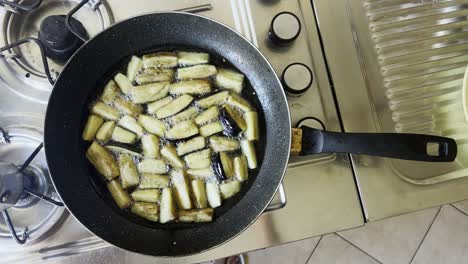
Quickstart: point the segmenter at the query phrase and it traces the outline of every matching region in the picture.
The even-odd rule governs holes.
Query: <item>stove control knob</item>
[[[309,67],[301,63],[294,63],[287,66],[283,72],[281,77],[281,81],[285,90],[288,95],[295,96],[299,96],[305,93],[310,87],[313,81],[313,76],[312,72]]]
[[[319,119],[318,118],[309,116],[310,117],[305,117],[301,119],[297,122],[295,127],[298,128],[305,126],[309,127],[326,131],[326,128],[323,122]]]
[[[298,17],[292,13],[288,12],[281,12],[276,15],[272,20],[268,34],[270,40],[275,44],[279,46],[290,46],[299,35],[301,30],[301,25],[300,21]]]

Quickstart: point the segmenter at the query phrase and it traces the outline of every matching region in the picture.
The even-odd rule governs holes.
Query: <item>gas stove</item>
[[[127,1],[113,0],[91,0],[87,2],[59,0],[25,0],[17,2],[0,1],[0,21],[1,29],[0,48],[20,42],[18,46],[5,49],[0,60],[0,125],[3,141],[0,141],[0,161],[11,162],[20,167],[41,142],[46,105],[55,80],[74,49],[88,39],[116,22],[149,12],[173,10],[198,13],[219,20],[241,33],[261,50],[272,64],[282,80],[287,93],[293,124],[304,123],[317,128],[340,131],[340,123],[323,54],[315,16],[311,2],[307,0],[290,1],[272,0],[233,0],[227,1],[211,0],[186,0],[164,1],[142,0]],[[230,242],[204,253],[175,260],[158,260],[170,262],[195,262],[208,260],[275,245],[362,225],[364,221],[361,205],[349,156],[342,153],[291,158],[285,179],[272,203],[264,214],[248,229]],[[25,235],[27,241],[23,246],[15,243],[4,223],[0,221],[0,263],[20,261],[32,263],[53,259],[111,246],[87,231],[63,208],[32,197],[29,202],[22,199],[9,209],[12,222],[18,235]],[[56,200],[60,200],[50,182],[42,149],[37,155],[28,167],[27,173],[39,176],[34,185],[38,193]],[[140,262],[155,260],[149,257],[129,253],[129,258],[135,258]],[[67,26],[67,13],[71,19]]]

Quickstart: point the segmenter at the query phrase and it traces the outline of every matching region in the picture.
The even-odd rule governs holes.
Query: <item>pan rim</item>
[[[274,73],[275,81],[282,88],[282,85],[280,80],[272,65],[264,55],[251,41],[231,27],[219,21],[206,16],[184,12],[176,11],[160,11],[158,12],[149,12],[134,16],[120,21],[100,32],[81,46],[71,57],[64,66],[57,79],[58,81],[64,72],[80,51],[86,47],[93,40],[102,34],[122,23],[126,23],[130,20],[151,15],[165,15],[176,14],[196,17],[208,20],[217,24],[232,32],[243,39],[250,46],[256,51],[267,64],[269,69]],[[291,137],[291,130],[289,129],[286,133],[287,139],[287,146],[288,152],[286,153],[285,162],[282,166],[281,176],[275,190],[270,196],[265,206],[262,206],[260,213],[255,216],[253,220],[234,235],[223,241],[223,242],[195,253],[183,254],[175,256],[165,255],[157,255],[157,256],[148,254],[148,256],[154,256],[160,258],[181,258],[200,254],[211,250],[227,243],[237,237],[251,226],[262,215],[277,193],[279,186],[283,181],[288,166],[287,165],[290,157]],[[282,100],[287,106],[285,110],[287,113],[287,126],[291,128],[291,116],[286,95],[283,88],[281,90]],[[87,227],[86,225],[82,224],[84,228],[97,237],[114,246],[127,250],[129,250],[113,243],[98,235]],[[65,206],[70,214],[81,224],[81,222],[72,210],[70,210],[66,202],[64,202]],[[44,128],[44,135],[47,135],[47,118],[49,115],[50,109],[48,104],[46,115],[46,120]],[[62,199],[60,192],[55,183],[54,177],[51,177],[53,185],[61,199]],[[46,159],[49,163],[49,157],[47,154],[47,148],[46,140],[44,140],[44,147],[46,151]],[[51,175],[50,166],[48,166],[48,170]],[[137,253],[147,255],[147,254],[139,252]]]

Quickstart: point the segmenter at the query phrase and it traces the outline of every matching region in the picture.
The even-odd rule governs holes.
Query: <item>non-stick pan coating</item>
[[[49,102],[46,119],[45,132],[46,154],[50,172],[55,186],[65,204],[74,216],[93,233],[110,243],[130,251],[157,256],[179,256],[198,253],[219,245],[237,235],[255,220],[271,200],[283,176],[289,155],[290,133],[290,122],[288,108],[285,97],[277,77],[269,64],[253,45],[232,30],[217,22],[197,15],[170,12],[151,14],[129,19],[113,26],[98,35],[79,50],[67,64],[56,83]],[[212,223],[192,225],[188,224],[159,225],[137,217],[118,209],[110,197],[102,179],[89,164],[84,155],[86,145],[81,139],[81,132],[87,116],[90,102],[102,86],[130,55],[161,49],[172,49],[182,47],[188,47],[209,52],[219,58],[224,57],[235,67],[246,75],[252,86],[246,89],[246,95],[252,95],[254,90],[257,97],[251,100],[260,112],[264,142],[259,144],[259,156],[263,158],[257,175],[252,175],[236,198],[225,201],[225,205],[216,211],[216,216]]]

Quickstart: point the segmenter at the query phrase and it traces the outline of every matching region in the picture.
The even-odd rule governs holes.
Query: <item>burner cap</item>
[[[79,39],[73,33],[69,31],[65,24],[66,16],[64,15],[54,15],[45,18],[41,23],[38,37],[40,41],[44,46],[46,56],[56,61],[63,62],[67,61],[73,54],[84,42]],[[72,26],[82,35],[86,35],[86,30],[80,22],[72,17],[71,22]]]

